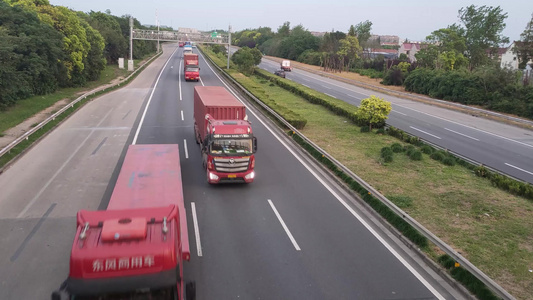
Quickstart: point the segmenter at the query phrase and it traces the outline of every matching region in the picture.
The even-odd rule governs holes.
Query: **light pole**
[[[132,54],[133,50],[133,19],[134,18],[130,17],[130,23],[129,21],[130,27],[130,58],[128,61],[128,71],[133,71],[133,58]]]
[[[229,25],[228,36],[228,52],[227,69],[231,68],[230,67],[230,57],[231,53],[230,49],[231,43],[231,25]]]

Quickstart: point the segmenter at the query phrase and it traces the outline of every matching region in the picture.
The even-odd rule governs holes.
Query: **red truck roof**
[[[126,281],[120,277],[130,277],[129,287],[142,284],[136,288],[146,287],[155,288],[176,283],[176,268],[181,268],[181,259],[189,260],[190,255],[186,216],[182,187],[179,153],[179,145],[167,144],[163,145],[130,145],[127,152],[109,204],[107,211],[80,211],[77,218],[78,226],[71,253],[69,283],[71,291],[75,293],[95,293],[94,288],[103,287],[98,291],[121,292],[120,288]],[[102,278],[108,278],[102,283]]]
[[[198,63],[198,60],[186,60],[185,66],[192,65],[196,65],[197,67]]]

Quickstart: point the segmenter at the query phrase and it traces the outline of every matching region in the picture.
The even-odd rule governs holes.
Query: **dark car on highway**
[[[274,74],[283,78],[285,78],[285,71],[283,70],[276,70],[274,73]]]

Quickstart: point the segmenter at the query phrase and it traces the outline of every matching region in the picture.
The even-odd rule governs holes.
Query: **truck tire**
[[[196,286],[194,281],[190,281],[192,282],[187,282],[185,288],[185,299],[188,300],[195,300],[196,298]]]

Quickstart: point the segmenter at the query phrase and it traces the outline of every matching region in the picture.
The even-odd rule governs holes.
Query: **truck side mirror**
[[[256,153],[257,151],[257,138],[255,137],[254,136],[252,141],[253,143],[253,153]]]

